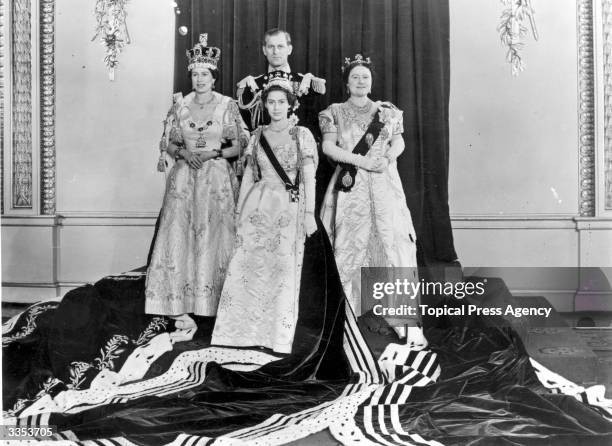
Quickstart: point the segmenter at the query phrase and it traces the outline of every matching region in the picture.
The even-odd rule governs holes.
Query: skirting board
[[[80,286],[84,285],[84,283],[60,283],[54,284],[50,283],[46,284],[26,283],[3,283],[2,288],[2,302],[24,304],[32,304],[64,296],[69,291]]]

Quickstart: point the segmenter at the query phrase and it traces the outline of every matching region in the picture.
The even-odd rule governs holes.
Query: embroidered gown
[[[266,347],[280,353],[291,353],[298,314],[301,271],[304,254],[305,232],[304,226],[305,212],[303,173],[300,174],[299,201],[292,202],[284,184],[270,162],[259,142],[262,126],[254,132],[245,153],[251,156],[250,166],[246,170],[241,188],[238,206],[236,245],[228,270],[219,305],[217,317],[211,341],[213,345]],[[291,129],[292,144],[271,147],[280,164],[292,182],[303,164],[311,162],[316,165],[318,161],[316,144],[312,135],[306,128],[297,126]]]
[[[183,160],[175,163],[168,175],[157,237],[148,270],[145,293],[146,298],[145,311],[150,314],[176,315],[186,313],[208,316],[215,315],[229,260],[233,247],[235,228],[234,220],[235,204],[239,187],[234,171],[225,158],[207,160],[200,169],[193,169]],[[196,95],[192,92],[184,98],[179,96],[169,114],[170,139],[184,143],[187,150],[197,152],[219,149],[223,141],[246,137],[246,132],[242,134],[241,121],[237,105],[231,98],[214,93],[216,105],[211,119],[206,122],[193,122],[188,106]]]
[[[361,314],[361,267],[416,267],[416,236],[399,175],[395,158],[400,154],[395,154],[387,169],[381,173],[358,169],[352,191],[339,193],[334,187],[341,167],[336,168],[328,187],[321,211],[321,218],[333,245],[336,261],[346,296],[357,315]],[[322,134],[335,134],[338,147],[352,151],[367,129],[372,117],[361,118],[347,103],[335,103],[319,114]],[[403,121],[402,112],[391,104],[378,102],[377,107],[380,112],[380,119],[384,126],[368,153],[367,157],[382,157],[389,152],[392,136],[403,133]],[[416,269],[410,272],[413,280],[417,280]],[[417,305],[413,299],[402,304]],[[391,301],[389,306],[396,306]]]

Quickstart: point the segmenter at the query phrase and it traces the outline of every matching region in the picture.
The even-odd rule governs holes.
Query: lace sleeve
[[[304,164],[308,164],[313,163],[316,167],[318,163],[318,154],[316,142],[310,130],[305,127],[299,127],[300,131],[300,151]]]
[[[397,108],[396,112],[396,116],[392,131],[393,136],[394,135],[401,134],[404,132],[403,119],[403,112]]]
[[[237,104],[234,100],[229,100],[225,112],[223,116],[223,123],[222,138],[229,140],[234,140],[239,139],[239,133],[242,129],[243,125],[242,121]]]
[[[337,133],[337,128],[332,111],[330,106],[326,110],[319,112],[319,124],[321,131],[323,135],[330,133]]]

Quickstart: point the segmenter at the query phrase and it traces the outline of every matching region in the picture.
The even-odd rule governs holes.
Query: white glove
[[[313,162],[303,166],[304,183],[305,195],[304,199],[305,205],[305,216],[304,227],[306,236],[312,235],[317,229],[316,221],[314,216],[315,204],[315,170]]]
[[[390,162],[395,161],[401,154],[404,150],[405,146],[404,139],[399,136],[395,135],[389,143],[385,156]]]
[[[323,152],[334,160],[338,162],[351,164],[367,170],[372,170],[374,163],[374,159],[353,153],[339,147],[331,141],[324,141],[322,145],[323,149]]]
[[[248,87],[254,92],[258,90],[259,88],[257,85],[253,76],[250,75],[245,77],[245,78],[238,82],[237,87],[239,88],[243,88]]]

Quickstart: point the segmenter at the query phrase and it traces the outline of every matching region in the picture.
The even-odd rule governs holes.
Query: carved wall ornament
[[[612,0],[602,0],[603,40],[603,67],[604,71],[603,80],[604,116],[604,193],[605,194],[604,207],[606,211],[612,210]]]
[[[538,41],[538,33],[535,20],[535,12],[530,0],[500,0],[506,6],[502,13],[498,29],[501,41],[507,48],[506,59],[511,65],[512,75],[517,76],[520,72],[524,70],[524,66],[521,53],[528,30],[526,22],[528,22],[534,39]]]
[[[41,198],[41,215],[54,215],[56,208],[56,175],[55,162],[56,158],[55,135],[55,102],[56,98],[55,87],[55,0],[40,0],[40,75],[41,79],[40,86],[40,110],[41,174],[40,178]]]
[[[92,41],[95,41],[98,37],[105,48],[106,52],[104,60],[109,72],[109,79],[114,81],[115,70],[118,65],[118,57],[125,45],[130,44],[130,38],[126,22],[127,13],[126,8],[128,0],[96,0],[95,17],[97,22],[96,31]]]
[[[12,208],[32,209],[32,166],[32,101],[31,92],[32,86],[31,35],[31,0],[15,0],[11,10],[12,36],[12,144]]]
[[[0,155],[0,213],[4,213],[4,148],[5,134],[4,130],[5,122],[5,107],[4,103],[5,99],[5,46],[6,33],[5,26],[5,9],[7,5],[6,0],[0,0],[0,142],[1,140]]]
[[[595,90],[594,56],[593,37],[593,0],[578,0],[578,51],[579,125],[579,211],[580,216],[595,216],[595,211]]]

